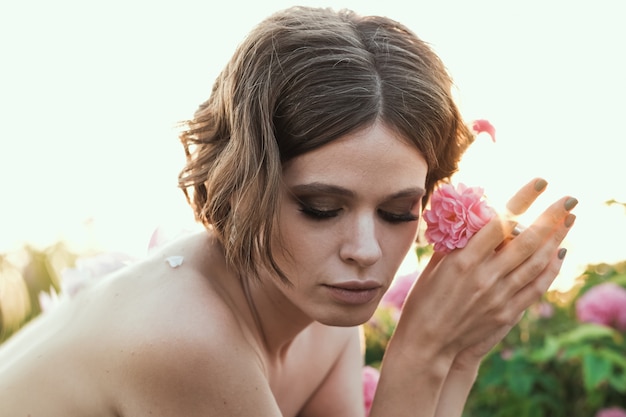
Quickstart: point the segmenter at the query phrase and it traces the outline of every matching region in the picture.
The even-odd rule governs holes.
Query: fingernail
[[[541,192],[542,191],[546,188],[548,182],[543,179],[539,179],[535,182],[534,187],[537,192]]]
[[[575,215],[570,213],[565,219],[564,222],[565,227],[569,228],[574,222],[576,218],[576,216]]]
[[[578,200],[572,197],[571,197],[566,200],[564,205],[566,210],[568,210],[568,211],[572,209],[578,204]]]
[[[567,249],[566,248],[562,248],[558,251],[558,255],[557,255],[560,260],[563,260],[565,258],[567,251]]]

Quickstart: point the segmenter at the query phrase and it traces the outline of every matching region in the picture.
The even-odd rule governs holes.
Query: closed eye
[[[404,213],[395,213],[379,210],[378,213],[381,218],[386,221],[393,224],[417,221],[419,217],[410,212]]]
[[[314,220],[323,220],[335,217],[338,215],[342,208],[330,210],[323,210],[317,209],[313,207],[301,204],[299,210],[305,215],[310,218]]]

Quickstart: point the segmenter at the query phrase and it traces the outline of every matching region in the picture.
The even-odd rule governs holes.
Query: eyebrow
[[[352,190],[339,186],[325,183],[313,182],[314,183],[301,184],[291,187],[291,192],[294,194],[325,194],[349,197],[355,197],[356,195]],[[425,190],[420,187],[410,187],[386,196],[385,200],[392,199],[412,197],[421,197],[425,194]]]

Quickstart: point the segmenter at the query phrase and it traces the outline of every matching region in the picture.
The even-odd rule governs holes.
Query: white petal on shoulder
[[[175,268],[179,267],[183,263],[184,257],[179,255],[174,255],[176,256],[170,256],[165,259],[167,263],[168,263],[170,267]]]

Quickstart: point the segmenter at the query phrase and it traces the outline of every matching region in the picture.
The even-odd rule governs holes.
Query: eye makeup
[[[331,219],[338,216],[356,195],[350,190],[332,185],[316,183],[295,186],[290,191],[290,195],[298,206],[299,211],[309,218],[318,221]],[[417,221],[419,217],[419,209],[424,191],[420,188],[411,188],[386,196],[385,200],[376,210],[377,215],[384,221],[394,224]]]

